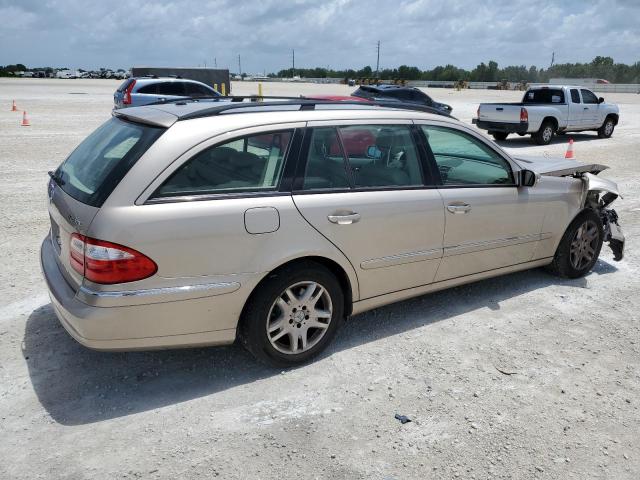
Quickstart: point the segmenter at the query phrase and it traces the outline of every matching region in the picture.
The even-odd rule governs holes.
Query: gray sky
[[[243,71],[250,73],[274,72],[291,66],[291,50],[295,47],[297,67],[329,66],[335,68],[376,66],[376,41],[381,40],[380,68],[414,65],[424,69],[448,63],[467,68],[494,59],[501,65],[549,65],[552,51],[556,51],[556,63],[589,61],[598,55],[611,56],[618,62],[632,63],[640,60],[640,0],[556,1],[511,0],[507,1],[419,0],[412,1],[286,0],[234,1],[176,0],[172,1],[120,0],[0,0],[0,64],[23,63],[29,66],[66,66],[72,68],[120,67],[127,68],[136,65],[169,66],[212,66],[216,57],[218,66],[237,71],[237,55],[241,54]]]

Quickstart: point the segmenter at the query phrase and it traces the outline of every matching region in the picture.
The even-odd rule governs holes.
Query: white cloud
[[[334,68],[376,66],[376,41],[381,40],[381,68],[407,64],[425,68],[448,63],[469,68],[492,59],[503,66],[511,64],[547,66],[554,50],[557,62],[589,61],[598,54],[612,56],[616,61],[631,63],[640,60],[640,29],[636,26],[640,13],[640,1],[618,0],[589,2],[577,0],[563,2],[519,0],[500,2],[409,0],[399,2],[331,0],[321,2],[305,0],[217,1],[178,0],[170,1],[122,0],[115,2],[68,0],[47,1],[42,0],[0,0],[0,64],[17,63],[41,66],[98,67],[102,66],[123,67],[144,64],[189,66],[207,63],[236,69],[238,53],[242,55],[243,70],[251,72],[276,71],[290,66],[291,50],[296,49],[296,66],[330,66]]]

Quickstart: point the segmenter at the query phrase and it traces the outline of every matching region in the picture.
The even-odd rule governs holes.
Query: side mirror
[[[538,181],[538,177],[536,173],[530,170],[521,170],[519,174],[519,186],[529,187],[533,187]]]
[[[604,103],[605,101],[603,97],[599,97],[598,101],[599,105],[600,103]]]
[[[382,157],[382,151],[377,146],[373,145],[367,147],[366,154],[368,158],[377,159],[383,158]]]

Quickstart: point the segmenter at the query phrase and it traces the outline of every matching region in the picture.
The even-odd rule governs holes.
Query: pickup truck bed
[[[549,144],[554,134],[576,131],[596,130],[600,137],[610,137],[618,120],[618,106],[605,103],[603,98],[599,99],[590,91],[582,87],[565,86],[531,87],[525,94],[521,103],[482,103],[478,109],[478,117],[472,120],[479,128],[486,130],[498,140],[505,140],[509,134],[516,133],[520,135],[531,134],[534,141],[539,144]]]

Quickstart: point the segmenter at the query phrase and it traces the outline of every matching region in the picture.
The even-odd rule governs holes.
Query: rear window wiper
[[[62,178],[57,171],[48,171],[48,174],[53,181],[59,186],[61,186],[65,184],[65,182]]]

